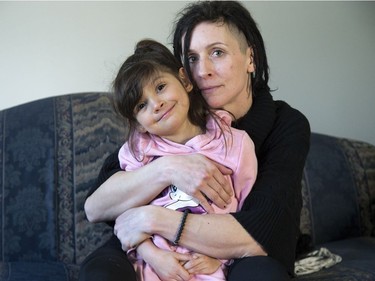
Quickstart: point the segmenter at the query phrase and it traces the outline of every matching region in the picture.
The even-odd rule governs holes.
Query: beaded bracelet
[[[178,246],[179,241],[181,237],[181,235],[183,231],[185,224],[189,211],[189,210],[185,209],[187,210],[184,210],[184,212],[182,216],[181,222],[179,226],[178,231],[177,230],[176,236],[173,242],[174,245],[177,246]]]

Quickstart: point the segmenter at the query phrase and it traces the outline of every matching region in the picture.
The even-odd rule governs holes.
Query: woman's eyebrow
[[[220,41],[216,41],[218,42],[214,42],[209,44],[204,48],[208,49],[219,45],[225,46],[227,46],[229,45],[225,43]],[[196,51],[194,49],[190,48],[188,53],[195,53]]]

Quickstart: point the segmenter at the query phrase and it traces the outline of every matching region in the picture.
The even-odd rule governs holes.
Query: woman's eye
[[[214,49],[213,54],[215,57],[220,57],[223,53],[223,51],[221,50],[215,50]]]
[[[188,61],[190,65],[191,64],[197,61],[197,57],[192,55],[188,57]]]

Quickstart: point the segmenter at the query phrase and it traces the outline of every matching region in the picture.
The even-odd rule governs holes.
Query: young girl
[[[165,46],[152,40],[143,40],[138,43],[134,53],[124,62],[114,82],[113,104],[116,111],[127,124],[129,129],[126,142],[119,151],[119,160],[121,168],[127,171],[131,171],[141,167],[160,157],[177,154],[188,154],[199,153],[231,169],[233,174],[226,176],[233,190],[231,203],[223,209],[211,204],[215,213],[225,213],[238,211],[242,206],[254,183],[257,171],[257,163],[253,143],[245,132],[230,127],[232,119],[228,112],[221,110],[211,111],[200,93],[187,79],[181,64]],[[192,280],[225,280],[225,264],[229,261],[223,261],[198,254],[178,245],[188,214],[203,214],[207,212],[197,199],[181,191],[175,185],[164,188],[166,189],[149,203],[183,212],[180,226],[172,243],[161,237],[156,235],[129,250],[128,254],[132,261],[138,275],[137,280],[153,280],[168,279],[168,273],[158,271],[158,264],[168,261],[155,259],[156,251],[172,251],[176,253],[171,263],[183,263],[186,270],[185,277],[190,276]]]

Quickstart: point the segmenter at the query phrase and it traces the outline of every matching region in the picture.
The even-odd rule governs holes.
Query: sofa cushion
[[[105,224],[92,224],[87,221],[83,208],[86,195],[95,182],[104,159],[122,143],[125,132],[124,125],[114,116],[107,93],[81,93],[47,98],[27,103],[0,111],[0,262],[22,262],[57,261],[64,262],[71,277],[77,273],[73,265],[79,265],[87,255],[106,241],[113,234],[113,229]]]
[[[68,274],[66,269],[63,263],[55,262],[14,262],[4,263],[0,262],[0,281],[65,281],[69,280]]]
[[[374,186],[375,172],[375,151],[372,145],[362,142],[312,133],[310,151],[306,163],[302,184],[303,204],[300,227],[302,233],[310,235],[313,246],[337,240],[362,236],[374,236],[375,232],[374,220],[375,216]]]
[[[341,256],[342,261],[330,268],[308,275],[301,276],[296,280],[307,281],[311,280],[330,281],[350,281],[354,280],[369,281],[375,280],[375,237],[361,237],[359,238],[352,238],[320,245],[328,249],[335,254]]]

